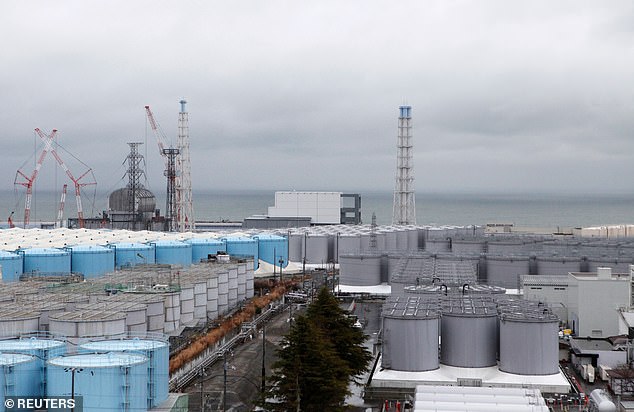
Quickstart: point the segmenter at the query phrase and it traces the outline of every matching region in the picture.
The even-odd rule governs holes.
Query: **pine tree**
[[[309,307],[306,315],[313,323],[317,325],[325,332],[336,349],[340,359],[346,363],[348,371],[348,379],[353,378],[358,384],[357,380],[362,373],[368,370],[372,357],[372,353],[363,345],[366,338],[361,329],[354,326],[355,320],[347,316],[343,309],[339,306],[339,302],[330,292],[327,288],[322,288],[316,299]]]
[[[339,411],[343,410],[343,401],[348,393],[347,376],[347,366],[338,356],[337,352],[328,338],[324,335],[323,331],[304,316],[298,316],[288,335],[282,339],[282,347],[278,352],[278,360],[273,367],[275,371],[270,382],[270,388],[268,392],[269,400],[266,404],[267,410],[278,411],[300,411],[304,412]]]

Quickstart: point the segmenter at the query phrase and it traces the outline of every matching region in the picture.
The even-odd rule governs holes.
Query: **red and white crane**
[[[167,138],[155,118],[149,106],[147,104],[145,108],[148,120],[157,140],[159,151],[165,162],[165,175],[167,179],[166,214],[166,225],[165,230],[170,231],[174,231],[178,229],[178,209],[176,180],[177,178],[176,159],[180,152],[179,150],[172,147],[166,148]]]
[[[88,168],[79,178],[75,178],[58,153],[52,143],[57,133],[55,128],[49,136],[38,128],[36,128],[35,132],[45,144],[39,157],[34,171],[29,177],[19,169],[17,172],[14,184],[25,186],[27,190],[25,202],[24,227],[26,228],[30,220],[30,215],[32,192],[33,184],[37,177],[47,153],[51,152],[59,165],[74,184],[77,208],[78,221],[80,228],[84,228],[84,219],[81,198],[81,187],[91,185],[96,185],[92,169]],[[86,179],[89,177],[92,179],[86,182],[81,182],[82,179]]]
[[[67,191],[67,184],[64,184],[63,186],[58,213],[57,217],[58,227],[62,227],[62,223],[65,204],[65,200]]]
[[[15,179],[14,184],[26,187],[25,207],[24,218],[24,229],[28,226],[30,219],[31,202],[33,185],[37,177],[46,156],[52,147],[52,142],[58,132],[54,128],[49,136],[45,134],[36,128],[35,130],[44,141],[44,146],[37,161],[36,166],[32,173],[28,176],[20,170],[18,170]],[[19,181],[20,178],[24,179],[23,181]]]

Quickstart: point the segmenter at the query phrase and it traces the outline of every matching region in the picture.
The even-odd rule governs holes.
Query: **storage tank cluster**
[[[4,405],[4,396],[19,396],[37,398],[50,397],[82,397],[84,411],[115,410],[145,411],[160,406],[168,397],[169,370],[169,344],[164,338],[154,336],[142,339],[132,338],[80,342],[76,353],[68,354],[66,342],[43,336],[0,340],[0,382],[4,389],[0,395]]]
[[[432,285],[434,284],[443,285],[457,285],[461,286],[467,284],[471,285],[476,283],[478,279],[478,259],[474,259],[458,256],[443,254],[430,254],[422,252],[401,257],[390,279],[390,283],[393,296],[399,296],[403,295],[405,287],[410,286]],[[344,269],[340,268],[343,274]],[[341,283],[345,284],[342,280]]]
[[[33,280],[0,284],[0,338],[17,336],[26,332],[45,331],[63,337],[72,344],[76,344],[82,337],[118,338],[127,334],[161,333],[178,336],[185,327],[200,326],[225,314],[243,301],[252,297],[254,293],[254,269],[252,260],[230,260],[229,263],[207,262],[183,268],[169,265],[147,265],[127,268],[102,277],[88,279],[79,283],[61,283],[52,288],[50,283]]]
[[[545,305],[535,302],[519,301],[484,293],[476,295],[446,294],[438,290],[433,293],[388,298],[382,308],[383,342],[381,362],[383,368],[395,370],[420,372],[438,369],[441,365],[464,368],[481,368],[497,366],[500,371],[518,375],[551,375],[559,373],[558,354],[558,331],[559,319]]]
[[[209,256],[221,253],[227,253],[246,258],[254,258],[256,270],[260,259],[278,265],[281,258],[285,267],[288,263],[288,242],[287,237],[269,233],[179,233],[117,230],[57,229],[50,230],[13,228],[0,231],[0,271],[2,281],[7,282],[19,281],[21,275],[38,276],[81,274],[87,279],[103,276],[120,269],[139,265],[158,264],[180,265],[184,267],[207,260]]]

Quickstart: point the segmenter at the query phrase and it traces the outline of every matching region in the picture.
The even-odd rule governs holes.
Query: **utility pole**
[[[223,374],[224,378],[223,395],[223,412],[226,412],[226,408],[227,388],[227,355],[226,350],[223,355],[223,367],[224,371]]]
[[[262,359],[261,382],[261,389],[262,399],[264,402],[265,398],[266,373],[265,361],[266,351],[266,333],[265,329],[266,327],[267,326],[263,325],[262,330],[262,336],[263,340],[262,347]]]

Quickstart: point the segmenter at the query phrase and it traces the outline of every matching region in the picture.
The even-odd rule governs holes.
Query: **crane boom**
[[[30,215],[33,185],[37,177],[48,152],[52,149],[52,142],[57,133],[57,129],[53,129],[50,135],[47,135],[38,128],[34,130],[44,142],[44,146],[38,158],[35,168],[29,177],[19,169],[17,172],[14,184],[26,187],[25,207],[23,228],[26,228],[30,221]]]
[[[161,156],[165,158],[166,168],[168,163],[166,148],[167,138],[165,134],[159,124],[156,120],[151,110],[149,105],[146,105],[145,108],[148,120],[150,124],[152,130],[156,138],[159,148],[159,152]]]
[[[63,187],[61,196],[60,200],[60,204],[57,219],[59,228],[60,227],[62,227],[63,213],[64,211],[65,201],[67,190],[67,184],[64,184]]]

